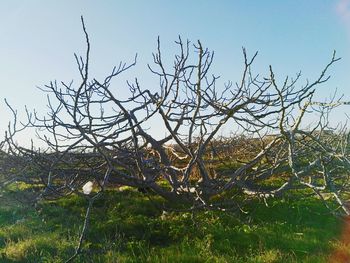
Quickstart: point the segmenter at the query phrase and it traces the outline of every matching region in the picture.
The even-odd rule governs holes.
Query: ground
[[[110,189],[96,202],[92,212],[90,228],[83,249],[82,255],[77,258],[76,262],[318,262],[333,262],[348,255],[350,248],[344,241],[346,234],[341,235],[343,221],[331,215],[321,202],[313,197],[296,198],[297,194],[292,193],[281,199],[256,200],[249,203],[240,211],[204,211],[188,212],[166,211],[163,206],[169,206],[160,198],[146,195],[128,187],[117,189]],[[64,262],[74,251],[82,224],[87,202],[84,198],[73,195],[56,201],[42,202],[36,206],[29,206],[17,201],[18,189],[13,187],[1,193],[0,212],[0,262]]]

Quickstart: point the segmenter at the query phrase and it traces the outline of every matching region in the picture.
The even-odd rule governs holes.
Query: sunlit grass
[[[144,195],[128,187],[117,190],[110,190],[96,202],[92,213],[90,229],[83,247],[83,255],[78,258],[76,262],[139,262],[326,262],[333,249],[343,246],[336,240],[339,234],[341,222],[327,212],[320,201],[312,198],[294,199],[288,196],[281,200],[277,199],[267,199],[267,208],[262,200],[251,202],[243,208],[249,213],[213,211],[179,212],[163,212],[164,201],[160,198],[153,196],[151,201]],[[74,251],[87,203],[85,199],[75,196],[71,196],[54,202],[45,202],[36,207],[29,208],[14,202],[0,205],[0,262],[64,262]]]

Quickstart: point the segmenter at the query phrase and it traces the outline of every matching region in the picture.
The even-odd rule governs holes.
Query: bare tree
[[[87,48],[84,58],[74,55],[81,78],[79,84],[59,82],[52,82],[41,89],[48,94],[48,112],[43,118],[37,113],[27,111],[27,122],[17,124],[17,113],[9,106],[13,113],[14,121],[9,127],[3,146],[7,152],[8,164],[16,163],[17,169],[13,174],[7,169],[7,178],[46,185],[44,189],[37,198],[56,198],[74,193],[82,195],[81,188],[87,181],[93,181],[99,189],[93,196],[88,195],[89,204],[79,245],[73,258],[78,254],[86,231],[90,210],[94,200],[103,193],[106,186],[128,185],[158,194],[168,200],[190,204],[190,209],[222,207],[222,203],[214,203],[212,197],[237,188],[246,195],[259,197],[280,196],[287,190],[299,188],[310,188],[322,201],[331,196],[345,213],[350,213],[342,200],[348,192],[349,160],[349,135],[346,127],[332,128],[329,122],[329,114],[334,107],[340,106],[342,102],[334,98],[329,102],[317,103],[312,100],[317,87],[329,79],[327,71],[339,59],[334,52],[330,60],[316,80],[299,85],[301,73],[292,78],[287,77],[279,84],[270,65],[269,76],[261,77],[253,73],[252,65],[257,56],[256,52],[251,58],[243,48],[244,63],[241,78],[237,83],[228,82],[222,87],[218,87],[218,77],[210,74],[214,53],[204,47],[200,41],[193,44],[180,38],[175,42],[179,51],[169,69],[163,59],[161,45],[158,38],[156,51],[153,55],[153,64],[148,66],[151,72],[159,78],[159,90],[155,92],[142,86],[137,79],[126,83],[129,90],[128,99],[121,99],[112,89],[113,80],[136,64],[136,57],[130,64],[120,63],[101,81],[90,76],[89,68],[90,58],[90,40],[82,19]],[[18,145],[14,139],[17,133],[32,128],[36,129],[38,138],[48,145],[46,149],[25,148]],[[151,119],[156,119],[167,134],[161,138],[156,138],[147,128]],[[308,127],[302,121],[309,111],[318,113],[319,119]],[[273,187],[264,186],[265,181],[279,177],[281,184]],[[224,137],[221,132],[225,129],[236,131],[235,135]],[[229,200],[226,204],[239,207],[240,203]],[[238,167],[230,167],[233,161]],[[220,165],[229,169],[217,169]]]

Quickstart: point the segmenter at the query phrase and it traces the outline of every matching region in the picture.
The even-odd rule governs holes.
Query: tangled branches
[[[241,79],[235,83],[229,82],[218,88],[218,77],[209,74],[215,53],[204,47],[200,41],[194,44],[180,38],[175,42],[178,48],[172,67],[168,68],[163,60],[159,38],[150,71],[159,79],[159,89],[155,91],[142,87],[138,80],[126,83],[129,96],[121,100],[119,92],[125,93],[125,89],[115,92],[112,81],[135,65],[137,57],[129,64],[121,63],[101,81],[91,77],[89,70],[90,58],[90,40],[82,19],[87,48],[85,57],[75,56],[80,76],[79,84],[52,82],[42,88],[48,99],[47,105],[49,110],[43,118],[35,112],[27,112],[27,122],[18,124],[17,112],[10,107],[14,117],[2,146],[2,173],[6,179],[1,184],[20,180],[45,187],[36,198],[57,198],[74,193],[82,195],[81,188],[87,181],[93,181],[99,190],[89,200],[89,210],[95,197],[100,195],[107,186],[126,185],[153,192],[171,201],[190,204],[194,208],[215,207],[214,197],[236,188],[247,196],[280,196],[290,189],[308,188],[323,201],[331,195],[347,215],[349,211],[342,200],[348,194],[349,158],[349,135],[345,127],[334,129],[329,125],[329,114],[333,108],[339,106],[342,102],[334,100],[328,103],[315,103],[312,99],[317,87],[329,79],[327,71],[338,59],[335,52],[316,80],[299,85],[300,73],[294,78],[287,77],[282,83],[277,82],[271,65],[267,76],[254,75],[252,68],[257,52],[251,58],[243,48],[244,63]],[[15,140],[17,134],[32,128],[36,129],[38,137],[46,145],[46,149],[26,148],[18,145]],[[166,131],[166,135],[159,139],[146,128],[156,121],[160,129]],[[310,126],[302,122],[310,111],[318,113],[319,119]],[[224,129],[237,132],[230,136],[221,136]],[[272,180],[277,181],[270,185],[266,184]]]

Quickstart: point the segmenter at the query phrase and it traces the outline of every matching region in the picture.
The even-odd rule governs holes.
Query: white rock
[[[89,195],[91,193],[93,186],[93,182],[89,181],[82,187],[82,189],[84,194]]]

